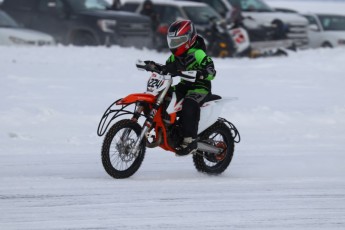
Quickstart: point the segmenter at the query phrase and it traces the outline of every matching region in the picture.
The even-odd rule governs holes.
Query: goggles
[[[189,39],[189,35],[185,35],[176,37],[167,36],[168,45],[170,49],[172,49],[177,48],[186,43]]]

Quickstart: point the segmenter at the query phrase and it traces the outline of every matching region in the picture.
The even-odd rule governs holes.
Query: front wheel
[[[329,42],[325,42],[322,44],[322,48],[333,48],[333,47]]]
[[[209,128],[203,132],[200,139],[223,150],[220,154],[213,154],[205,152],[198,151],[193,157],[194,164],[196,168],[200,172],[202,172],[215,175],[220,174],[226,170],[230,163],[232,159],[234,151],[234,138],[228,126],[223,123],[218,121],[213,125]]]
[[[146,148],[144,140],[141,145],[140,143],[140,148],[136,154],[131,153],[131,149],[134,147],[135,143],[141,132],[141,128],[139,124],[130,120],[121,120],[113,125],[109,130],[105,137],[102,148],[102,163],[105,170],[108,174],[114,178],[118,179],[127,178],[133,175],[139,168],[144,158]]]

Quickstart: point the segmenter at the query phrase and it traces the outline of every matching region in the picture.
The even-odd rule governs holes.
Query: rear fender
[[[198,129],[199,133],[203,132],[205,130],[217,121],[225,104],[232,101],[237,100],[237,98],[233,97],[231,98],[224,98],[217,100],[205,102],[202,106],[200,112],[200,119]]]

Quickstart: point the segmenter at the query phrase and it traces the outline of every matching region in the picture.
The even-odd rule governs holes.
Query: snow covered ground
[[[322,49],[291,53],[288,57],[256,59],[214,59],[218,75],[213,84],[213,92],[221,95],[240,98],[224,109],[222,116],[234,123],[241,133],[242,141],[236,146],[234,159],[226,172],[216,178],[195,172],[191,156],[178,158],[169,152],[157,149],[148,149],[142,166],[134,176],[125,180],[114,180],[104,172],[100,158],[100,151],[103,139],[96,135],[97,125],[104,111],[114,100],[131,93],[144,91],[148,73],[137,71],[134,64],[137,58],[164,62],[168,54],[120,48],[80,48],[59,46],[47,48],[28,48],[0,47],[0,230],[29,229],[41,230],[52,229],[203,229],[345,229],[345,64],[345,49]]]
[[[215,93],[225,96],[236,96],[240,98],[225,108],[222,115],[234,123],[242,135],[242,142],[236,146],[234,159],[227,171],[221,176],[212,177],[197,173],[190,157],[175,158],[172,153],[156,149],[148,151],[141,169],[130,179],[114,180],[107,175],[101,166],[100,151],[102,139],[95,134],[98,122],[104,110],[114,100],[130,93],[143,91],[148,74],[136,70],[134,63],[137,58],[164,62],[167,54],[118,48],[83,48],[63,47],[41,48],[14,48],[0,47],[0,208],[0,229],[264,229],[345,229],[345,223],[345,131],[345,80],[345,49],[315,50],[293,53],[288,57],[251,60],[247,59],[214,59],[218,73],[213,85]]]

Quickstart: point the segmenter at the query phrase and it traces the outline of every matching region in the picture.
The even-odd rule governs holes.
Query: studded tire
[[[225,149],[222,153],[217,155],[199,151],[195,154],[193,156],[194,165],[198,171],[209,174],[216,175],[223,173],[227,168],[230,164],[233,157],[234,149],[234,139],[232,134],[228,126],[223,123],[218,121],[213,125],[203,132],[200,137],[202,141],[211,141],[215,146]]]
[[[130,154],[131,147],[134,145],[136,138],[141,134],[141,128],[139,124],[130,120],[122,120],[114,124],[109,130],[106,135],[103,143],[101,155],[102,161],[103,166],[106,172],[112,177],[116,179],[120,179],[127,178],[131,176],[138,170],[142,163],[145,155],[146,146],[145,145],[145,141],[143,140],[138,153],[136,156]]]

